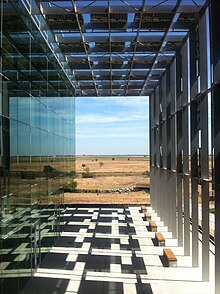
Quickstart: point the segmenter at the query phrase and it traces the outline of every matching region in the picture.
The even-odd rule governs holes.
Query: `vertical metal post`
[[[211,38],[212,42],[211,47],[212,51],[213,73],[213,82],[214,84],[212,93],[213,105],[213,110],[214,142],[213,141],[214,148],[214,179],[215,201],[215,293],[220,294],[220,117],[219,113],[220,105],[220,52],[220,28],[219,24],[220,6],[220,0],[211,0],[211,22],[212,36]]]
[[[171,85],[173,77],[172,69],[172,65],[171,65],[167,68],[166,73],[166,95],[167,99],[166,108],[166,117],[167,125],[166,138],[167,136],[166,164],[168,180],[169,190],[169,205],[167,208],[167,213],[169,214],[171,207],[173,212],[172,214],[171,223],[171,229],[173,238],[177,238],[177,234],[176,211],[176,174],[173,172],[172,167],[172,156],[175,157],[175,124],[174,127],[172,124],[172,114],[171,116],[172,103],[173,99],[175,102],[175,91],[172,93],[172,87],[173,85]],[[174,150],[172,155],[172,153],[172,144],[174,144]],[[174,136],[173,141],[172,139],[172,135]],[[174,92],[174,96],[172,99],[172,96]],[[172,130],[172,126],[174,129],[174,130]],[[174,85],[174,90],[175,90],[175,86]]]
[[[160,165],[160,161],[159,142],[159,136],[160,132],[159,127],[159,116],[160,118],[159,109],[159,86],[157,86],[156,91],[156,99],[155,103],[156,118],[155,122],[156,126],[156,132],[155,136],[156,146],[156,168],[155,175],[156,175],[155,179],[156,183],[161,180],[160,177],[160,168],[159,170]],[[156,184],[155,187],[155,192],[157,196],[157,212],[160,216],[161,201],[160,196],[160,188],[158,184]]]
[[[180,237],[180,245],[182,242],[183,228],[182,215],[183,211],[182,198],[182,179],[183,181],[182,172],[182,130],[182,107],[181,109],[182,103],[181,87],[182,77],[182,59],[181,52],[177,50],[176,57],[176,109],[177,139],[177,151],[176,155],[177,159],[176,165],[177,175],[177,211],[178,219],[177,217],[178,227],[178,240]]]
[[[154,139],[155,123],[155,90],[150,97],[149,103],[150,107],[150,149],[150,196],[151,206],[155,207],[155,202],[157,202],[155,198],[156,198],[155,191],[154,193],[155,188],[154,181],[155,163],[155,143]]]
[[[170,221],[168,211],[168,205],[170,198],[169,188],[169,184],[167,172],[167,119],[166,121],[167,112],[166,114],[167,108],[166,109],[167,101],[167,91],[166,76],[166,72],[162,79],[161,84],[162,93],[161,98],[161,128],[161,143],[162,161],[161,170],[163,181],[163,190],[160,191],[161,197],[163,200],[162,205],[164,208],[162,212],[161,210],[161,213],[163,212],[163,215],[161,214],[163,220],[168,224],[168,228],[170,225]]]
[[[149,112],[150,122],[149,126],[150,142],[150,159],[149,157],[150,163],[149,161],[150,169],[150,183],[153,182],[152,170],[153,162],[153,150],[154,144],[153,127],[153,101],[154,97],[153,93],[152,93],[149,98]],[[151,206],[154,200],[153,191],[153,183],[152,186],[150,188],[150,196]]]
[[[178,183],[176,187],[176,183],[178,180],[177,176],[176,159],[177,150],[176,145],[177,145],[176,130],[176,60],[174,60],[170,66],[170,146],[171,153],[170,156],[170,165],[172,181],[172,206],[173,204],[172,210],[173,208],[175,215],[175,219],[176,217],[176,209],[178,214],[179,213],[178,208],[180,207],[177,203],[182,196],[182,190],[180,194],[180,185],[179,187]],[[180,232],[179,227],[176,227],[177,225],[175,220],[175,230],[174,237],[176,237],[177,232],[178,234],[178,241],[179,239],[179,235],[182,235],[181,230]],[[181,184],[182,186],[182,182],[181,180]]]
[[[182,135],[184,139],[182,141],[182,156],[183,174],[184,196],[184,255],[190,255],[190,217],[189,204],[190,200],[189,195],[189,143],[188,108],[188,93],[189,81],[188,76],[189,68],[188,70],[189,47],[189,43],[187,39],[182,49],[182,78],[183,76],[182,85],[183,89],[182,90]],[[179,219],[180,225],[183,224]]]
[[[197,54],[196,39],[197,37],[195,28],[190,31],[190,84],[191,90],[190,88],[191,104],[190,120],[191,130],[191,186],[192,208],[192,266],[197,267],[199,261],[198,256],[199,258],[198,229],[198,155],[198,129],[197,112],[198,108],[197,101],[193,99],[195,98],[198,92],[197,69]]]
[[[207,10],[201,19],[199,25],[200,56],[200,72],[201,98],[201,103],[200,108],[201,116],[200,120],[201,134],[201,173],[202,195],[202,277],[204,281],[209,281],[209,155],[208,132],[208,95],[202,95],[207,90],[208,86],[208,62],[207,33],[207,20],[208,12]]]
[[[158,132],[159,130],[158,137],[158,157],[159,161],[158,163],[159,181],[161,184],[162,185],[158,185],[158,193],[160,200],[160,209],[159,216],[163,218],[164,220],[164,213],[165,215],[164,206],[164,200],[166,197],[167,190],[166,192],[162,194],[162,191],[164,191],[165,185],[165,180],[163,171],[162,167],[163,167],[162,145],[163,137],[162,138],[163,132],[163,122],[162,103],[162,80],[160,80],[159,85],[159,105],[158,103],[159,110],[158,108],[159,115],[159,119]]]

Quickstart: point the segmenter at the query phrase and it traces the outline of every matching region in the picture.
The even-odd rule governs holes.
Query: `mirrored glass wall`
[[[0,247],[1,263],[0,269],[1,279],[1,286],[0,293],[20,293],[27,282],[33,274],[44,256],[55,242],[59,232],[62,219],[63,187],[74,178],[75,173],[74,142],[75,138],[74,127],[74,106],[73,89],[63,66],[61,53],[53,46],[52,37],[47,30],[41,30],[42,20],[37,14],[31,14],[38,9],[34,4],[24,1],[2,1],[0,15],[0,44],[1,48],[0,55],[0,173],[1,209],[0,213],[1,231]]]

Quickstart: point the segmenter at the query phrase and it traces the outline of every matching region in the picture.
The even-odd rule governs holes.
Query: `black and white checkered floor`
[[[84,208],[67,208],[65,212],[65,223],[61,237],[58,242],[47,256],[36,273],[34,278],[25,290],[23,294],[126,294],[178,293],[198,293],[192,290],[192,292],[176,291],[176,287],[181,287],[187,282],[192,283],[192,274],[196,274],[190,270],[187,276],[186,273],[187,262],[184,263],[179,256],[181,268],[177,269],[173,268],[164,268],[161,257],[163,248],[154,246],[153,240],[154,236],[154,232],[148,232],[148,222],[144,221],[143,215],[140,211],[140,207],[124,207],[118,208],[110,207],[94,208],[90,207]],[[169,232],[164,232],[166,237],[170,237]],[[178,254],[178,249],[174,252]],[[164,291],[164,286],[168,292]],[[155,293],[154,289],[159,289]],[[179,254],[182,254],[180,249]]]

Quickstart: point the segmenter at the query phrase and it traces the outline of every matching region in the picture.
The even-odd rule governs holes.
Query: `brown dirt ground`
[[[99,194],[95,193],[65,193],[64,198],[64,203],[67,204],[106,204],[113,205],[120,204],[129,205],[146,204],[150,203],[150,195],[145,192],[141,191],[139,192],[131,192],[126,194],[112,193]]]
[[[77,189],[112,189],[129,188],[134,186],[137,184],[149,184],[149,179],[148,177],[128,176],[105,176],[107,177],[102,176],[104,177],[88,178],[77,178]]]

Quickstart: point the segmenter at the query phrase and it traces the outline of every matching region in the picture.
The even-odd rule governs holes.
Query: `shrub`
[[[54,177],[59,176],[60,172],[55,169],[51,166],[49,165],[45,165],[43,169],[43,172],[44,176],[48,179]]]
[[[150,176],[150,171],[146,170],[148,171],[145,171],[141,174],[144,175]]]
[[[211,208],[210,210],[211,211],[209,212],[214,214],[215,212],[215,208]]]
[[[101,168],[104,164],[104,163],[100,161],[99,163],[100,167]]]
[[[86,167],[86,164],[82,164],[82,167]]]
[[[43,172],[46,173],[50,173],[54,171],[54,168],[53,167],[49,165],[45,165],[43,169]]]
[[[77,186],[77,181],[72,181],[65,186],[64,187],[64,192],[74,192]]]
[[[83,172],[82,174],[82,178],[92,178],[95,176],[93,174],[88,171],[87,172]]]
[[[112,160],[115,160],[115,158],[112,158]]]
[[[69,174],[69,176],[74,177],[76,177],[76,171],[70,171]]]
[[[36,172],[32,171],[21,171],[20,175],[21,179],[35,179],[36,177]]]

